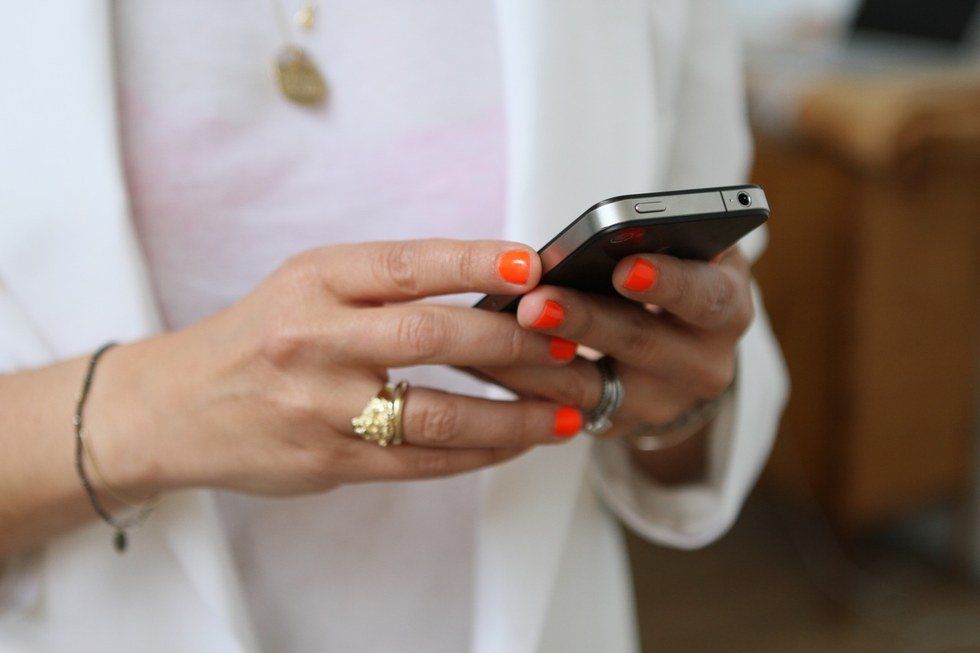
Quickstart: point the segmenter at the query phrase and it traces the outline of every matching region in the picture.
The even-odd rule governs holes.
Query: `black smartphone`
[[[763,189],[755,184],[734,186],[618,196],[597,203],[582,214],[539,250],[543,266],[542,284],[561,286],[588,292],[623,297],[612,287],[611,276],[616,263],[626,256],[637,253],[661,253],[685,259],[711,260],[768,219],[770,211]],[[476,307],[496,311],[516,312],[519,295],[487,295],[477,302]]]

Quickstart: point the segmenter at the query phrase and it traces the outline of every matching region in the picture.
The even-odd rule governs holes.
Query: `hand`
[[[613,285],[619,293],[642,304],[550,286],[539,286],[523,297],[517,311],[519,323],[532,331],[565,338],[614,357],[625,391],[625,402],[613,418],[614,426],[604,437],[617,437],[641,423],[666,424],[703,400],[715,398],[725,391],[734,377],[736,344],[753,319],[749,262],[734,248],[712,263],[689,261],[661,255],[639,254],[620,260],[613,273]],[[525,397],[538,397],[590,409],[597,405],[601,394],[601,380],[594,364],[579,356],[565,368],[526,367],[512,368],[486,367],[477,372]]]
[[[241,302],[192,327],[108,352],[101,365],[88,408],[93,444],[117,483],[135,493],[188,486],[212,486],[257,493],[284,494],[324,490],[343,483],[445,476],[505,461],[534,445],[561,442],[581,425],[580,411],[548,400],[490,401],[415,386],[408,391],[404,411],[404,445],[383,448],[354,436],[350,420],[383,385],[389,368],[424,364],[555,369],[569,362],[553,355],[552,337],[520,328],[512,316],[467,308],[409,302],[429,296],[470,291],[517,294],[532,288],[540,278],[540,262],[532,249],[511,243],[434,240],[336,246],[306,252],[287,262]]]

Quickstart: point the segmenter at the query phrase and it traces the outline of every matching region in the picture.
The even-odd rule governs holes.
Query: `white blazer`
[[[508,237],[539,246],[582,209],[603,197],[640,191],[733,183],[743,178],[750,148],[745,125],[741,73],[729,18],[712,0],[497,0],[509,134]],[[88,352],[107,340],[138,339],[161,328],[132,226],[119,158],[108,0],[51,0],[6,3],[0,11],[0,61],[4,90],[0,104],[0,371],[10,371]],[[787,390],[786,372],[762,311],[741,344],[736,393],[713,434],[709,480],[698,487],[669,490],[654,486],[631,467],[616,443],[590,444],[589,439],[531,454],[482,474],[473,651],[517,653],[541,650],[626,652],[636,647],[628,573],[615,522],[596,497],[639,533],[670,546],[697,547],[715,539],[730,526],[768,453]],[[10,566],[0,584],[0,651],[120,650],[237,652],[257,650],[230,555],[209,492],[189,490],[166,497],[124,557],[112,552],[108,528],[95,521]],[[589,633],[576,631],[577,615],[601,612],[602,626]],[[763,249],[761,231],[743,244],[752,257]],[[71,446],[70,416],[65,415],[65,447]]]

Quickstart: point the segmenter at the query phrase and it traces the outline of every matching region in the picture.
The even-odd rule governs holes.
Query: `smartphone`
[[[660,253],[685,259],[711,260],[768,219],[770,211],[763,189],[756,185],[733,186],[618,196],[597,203],[582,214],[539,250],[543,266],[542,284],[568,287],[587,292],[622,297],[612,286],[612,271],[619,260],[634,253]],[[494,311],[515,312],[520,295],[487,295],[477,302],[476,307]]]

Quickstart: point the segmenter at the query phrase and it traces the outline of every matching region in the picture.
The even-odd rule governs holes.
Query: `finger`
[[[668,256],[641,254],[627,257],[618,263],[613,273],[613,285],[623,296],[640,302],[657,305],[689,324],[706,329],[728,329],[742,331],[751,319],[751,303],[748,280],[748,264],[736,249],[719,260],[717,264],[680,259]]]
[[[423,364],[474,365],[564,365],[575,356],[574,345],[561,338],[535,333],[522,328],[512,315],[455,306],[413,303],[351,310],[347,319],[336,321],[336,326],[326,325],[322,328],[341,329],[340,345],[332,355],[353,363],[389,367],[398,367]],[[330,337],[325,342],[338,342],[338,338]]]
[[[535,397],[562,404],[577,406],[587,413],[598,405],[602,392],[601,376],[594,362],[579,358],[569,366],[559,369],[551,369],[539,367],[517,368],[482,368],[473,371],[480,377],[506,388],[523,397]],[[667,423],[697,400],[691,391],[639,369],[617,361],[615,369],[623,385],[623,402],[613,419],[654,423]]]
[[[531,330],[559,336],[612,356],[618,360],[650,371],[661,377],[684,382],[710,372],[725,363],[733,343],[727,341],[715,343],[674,323],[670,317],[654,315],[637,304],[618,299],[551,286],[540,286],[523,297],[518,306],[518,322]]]
[[[456,449],[421,447],[411,445],[382,447],[368,443],[361,443],[357,450],[356,473],[352,481],[404,480],[445,477],[472,471],[495,465],[514,458],[528,450],[526,449]]]
[[[452,448],[524,448],[540,444],[552,444],[566,441],[581,429],[581,413],[577,408],[540,400],[500,401],[456,394],[419,386],[411,386],[405,394],[402,412],[403,439],[407,443],[420,446]],[[353,379],[334,393],[334,405],[341,408],[323,416],[334,429],[354,435],[350,419],[359,414],[380,389],[382,383],[368,379]]]
[[[541,266],[537,253],[525,245],[501,241],[471,241],[440,239],[426,239],[341,245],[307,251],[296,258],[299,265],[309,265],[317,276],[322,279],[337,297],[352,301],[377,302],[405,301],[430,296],[467,292],[520,294],[535,286],[540,278]]]
[[[581,429],[582,415],[577,408],[540,400],[501,401],[459,395],[422,387],[413,387],[406,393],[403,414],[403,437],[407,443],[428,447],[459,448],[522,448],[542,444],[553,444],[566,441]]]

